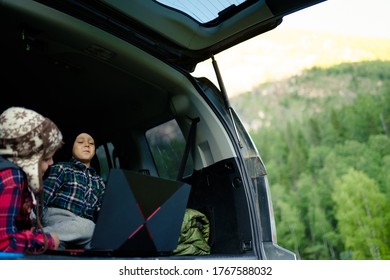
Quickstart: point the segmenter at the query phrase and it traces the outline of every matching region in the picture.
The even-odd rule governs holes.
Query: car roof
[[[194,70],[197,63],[203,61],[220,52],[251,38],[275,28],[282,22],[283,17],[304,8],[325,1],[323,0],[296,0],[292,1],[278,0],[200,0],[187,2],[170,0],[133,0],[129,1],[111,0],[93,1],[39,0],[47,5],[63,11],[108,31],[142,48],[163,60],[190,71]]]
[[[108,137],[116,131],[130,130],[143,131],[183,113],[172,107],[172,100],[177,96],[200,94],[198,86],[188,73],[199,61],[227,47],[222,45],[228,41],[235,42],[228,30],[233,30],[241,25],[233,20],[230,24],[227,16],[215,18],[208,22],[202,23],[178,10],[171,10],[151,0],[115,1],[45,0],[5,0],[0,2],[0,26],[3,42],[0,46],[2,65],[5,70],[1,79],[4,87],[9,89],[10,94],[3,94],[0,106],[2,110],[9,106],[25,106],[38,111],[51,118],[65,131],[72,131],[76,125],[88,126],[101,142],[108,141]],[[153,13],[148,9],[152,7],[169,15],[158,21],[151,20]],[[260,12],[264,7],[264,1],[245,1]],[[123,1],[133,10],[125,14],[119,11]],[[192,37],[198,36],[194,42],[188,39],[188,32],[192,32]],[[218,28],[222,33],[217,41],[214,37]],[[298,1],[301,5],[318,1]],[[170,23],[175,19],[179,19],[186,23]],[[281,20],[280,16],[274,16],[275,23]],[[196,25],[204,31],[196,31]],[[207,37],[208,28],[213,31]],[[234,19],[235,12],[231,12],[231,18]],[[256,32],[264,31],[261,27]],[[142,16],[137,16],[136,10]]]

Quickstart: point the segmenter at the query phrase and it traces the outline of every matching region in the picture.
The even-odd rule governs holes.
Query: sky
[[[231,48],[215,56],[217,61],[229,96],[232,96],[249,91],[260,83],[271,80],[276,80],[281,77],[281,71],[284,77],[295,73],[304,67],[309,68],[311,61],[316,61],[304,53],[304,46],[301,54],[296,54],[286,60],[281,48],[289,48],[288,43],[299,44],[297,37],[292,36],[290,41],[281,43],[272,37],[274,32],[290,31],[285,33],[290,35],[292,30],[307,30],[345,36],[353,36],[390,39],[390,0],[328,0],[284,17],[283,22],[277,28]],[[206,76],[217,85],[218,84],[209,59],[197,66],[193,76]],[[324,54],[313,54],[319,56]]]
[[[328,0],[285,17],[283,22],[280,27],[284,28],[295,27],[312,30],[324,31],[342,34],[382,37],[390,38],[390,0]]]

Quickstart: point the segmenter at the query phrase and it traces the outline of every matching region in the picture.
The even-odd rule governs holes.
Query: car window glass
[[[266,175],[266,171],[257,149],[246,129],[234,110],[233,111],[233,115],[238,135],[240,139],[241,147],[242,147],[241,152],[245,160],[245,164],[247,165],[247,169],[251,178],[255,178]]]
[[[185,13],[198,21],[202,23],[209,22],[217,18],[222,11],[229,7],[233,5],[237,6],[246,0],[221,0],[217,1],[213,0],[179,1],[173,0],[156,0],[156,1]]]
[[[106,181],[109,173],[110,167],[112,165],[113,159],[113,153],[114,147],[112,143],[106,143],[108,144],[100,145],[96,150],[96,155],[98,159],[99,163],[100,170],[100,174],[104,181]],[[107,149],[105,147],[106,145]]]
[[[171,120],[147,131],[146,133],[146,137],[160,177],[174,180],[177,179],[178,172],[185,149],[186,141],[176,121],[177,120]],[[189,155],[184,173],[184,177],[185,177],[191,174],[193,169],[193,161],[190,154]]]

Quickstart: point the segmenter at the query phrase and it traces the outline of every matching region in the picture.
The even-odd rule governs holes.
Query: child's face
[[[40,165],[41,170],[41,174],[44,174],[47,170],[54,162],[53,160],[54,152],[52,153],[47,155],[41,160]]]
[[[95,154],[95,143],[93,137],[86,133],[80,133],[76,138],[74,142],[72,152],[74,157],[84,163],[89,163],[92,159]]]

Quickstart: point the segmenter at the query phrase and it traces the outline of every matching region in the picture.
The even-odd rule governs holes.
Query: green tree
[[[334,238],[334,229],[327,218],[326,209],[323,204],[324,197],[322,193],[323,191],[323,186],[319,184],[309,173],[302,173],[298,182],[298,190],[296,194],[298,203],[297,202],[305,227],[306,237],[304,240],[304,249],[302,255],[304,258],[311,259],[332,259],[336,258],[334,251],[334,246],[337,242]]]
[[[315,145],[320,145],[321,141],[321,132],[319,123],[317,119],[311,117],[309,120],[308,125],[308,138],[311,144],[317,146]]]
[[[350,169],[341,179],[336,181],[333,196],[332,196],[335,203],[336,215],[340,232],[345,242],[345,248],[352,251],[352,255],[353,259],[387,259],[390,257],[389,238],[388,215],[390,208],[384,195],[379,190],[377,183],[373,180],[369,178],[362,172]]]
[[[298,205],[291,200],[291,196],[284,191],[285,187],[275,184],[274,183],[272,195],[274,203],[274,210],[275,220],[277,220],[277,226],[278,244],[295,252],[299,260],[301,257],[301,252],[304,248],[305,232],[305,227],[299,210]],[[282,237],[281,239],[278,237]]]

